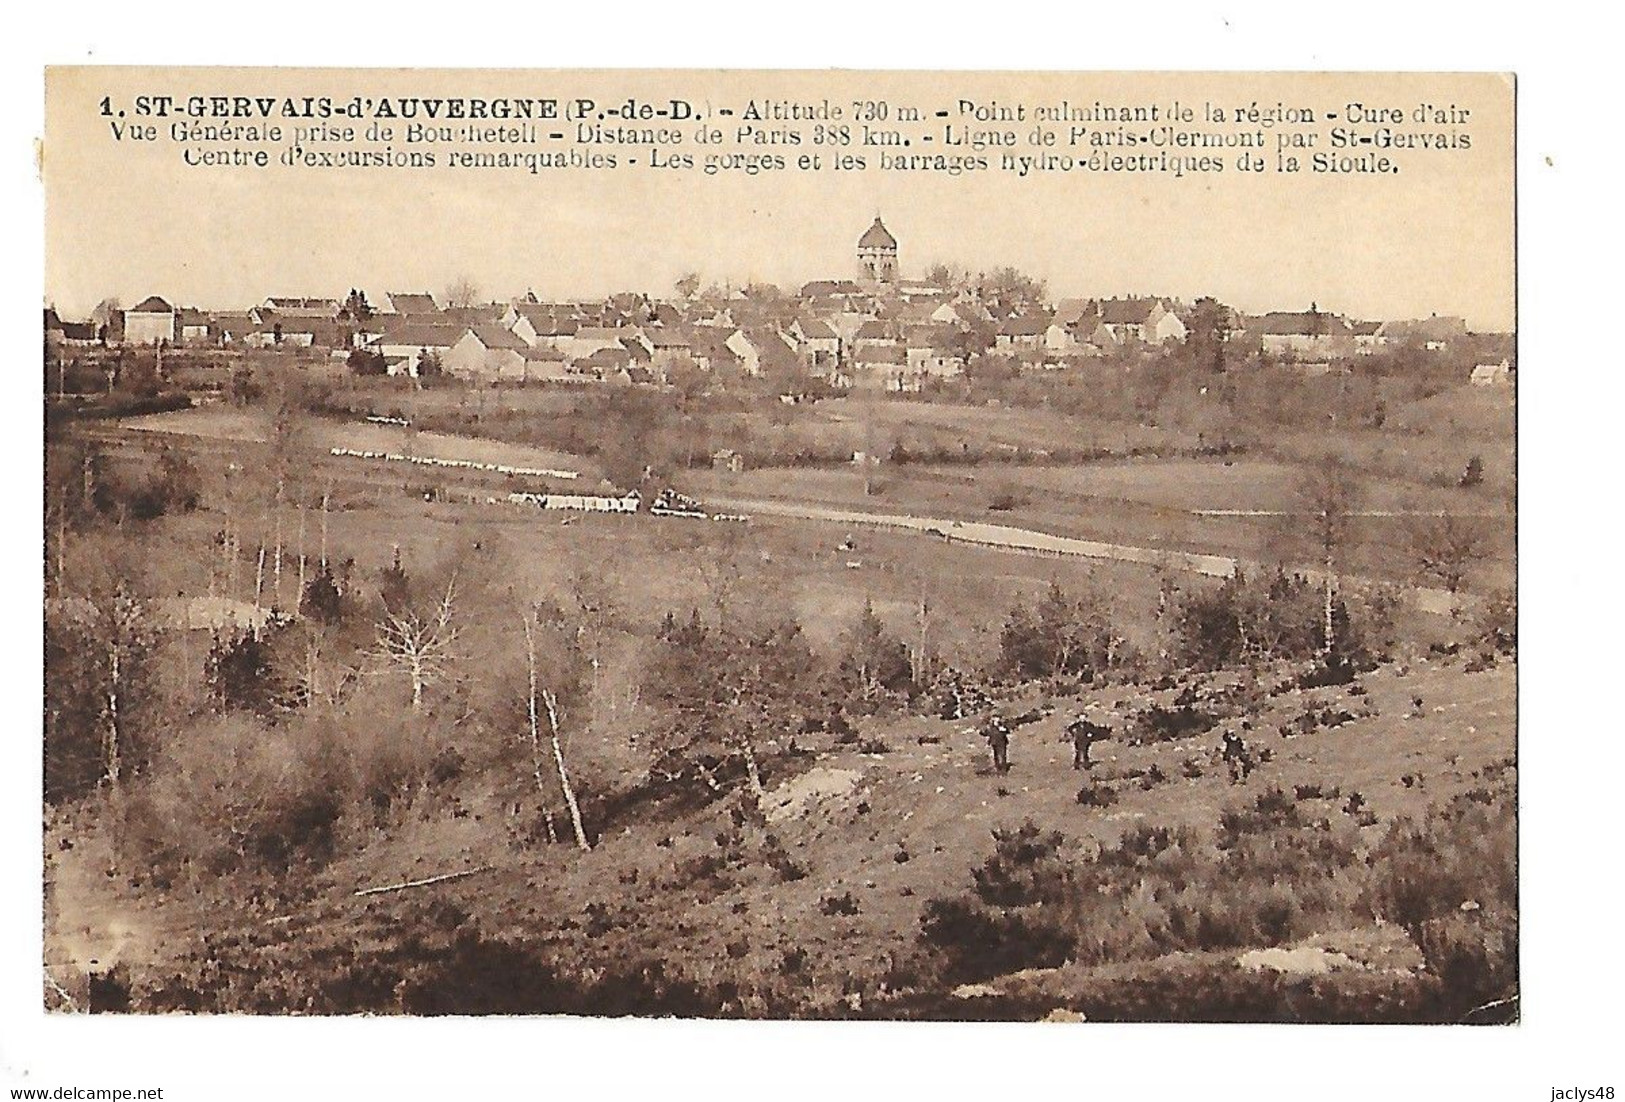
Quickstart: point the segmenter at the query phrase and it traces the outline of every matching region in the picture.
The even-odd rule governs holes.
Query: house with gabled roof
[[[995,347],[1002,351],[1015,351],[1037,349],[1043,346],[1045,334],[1049,326],[1049,318],[1042,314],[1033,313],[1009,317],[1000,324],[995,335]]]
[[[192,307],[178,307],[175,313],[175,327],[177,340],[182,343],[193,344],[207,343],[209,336],[209,315],[203,310]]]
[[[1386,335],[1382,332],[1383,323],[1375,321],[1358,321],[1350,319],[1350,329],[1354,342],[1355,354],[1360,355],[1370,355],[1381,351],[1388,343]]]
[[[692,359],[692,346],[689,328],[681,324],[650,326],[643,330],[643,336],[649,348],[649,365],[657,378],[664,380],[672,367],[680,361]]]
[[[404,317],[396,319],[386,319],[383,332],[369,347],[385,357],[386,361],[397,361],[390,364],[389,375],[403,374],[417,377],[423,354],[431,352],[440,357],[443,364],[445,355],[466,331],[466,327],[422,320],[417,318]]]
[[[918,391],[921,387],[924,375],[909,366],[907,351],[902,341],[870,343],[854,355],[850,370],[842,373],[844,384],[860,390]]]
[[[952,327],[938,323],[912,326],[907,329],[903,341],[906,363],[911,371],[926,377],[948,378],[961,374],[965,368],[965,358],[958,345],[958,332]]]
[[[891,322],[877,318],[868,318],[862,322],[853,334],[850,342],[855,356],[860,355],[865,348],[875,345],[894,344],[899,337],[898,327]]]
[[[124,327],[124,342],[131,344],[147,344],[174,343],[176,339],[176,310],[167,301],[154,294],[143,300],[135,306],[123,311]]]
[[[512,332],[493,322],[482,322],[466,328],[442,356],[442,364],[447,373],[461,378],[479,382],[488,382],[507,377],[524,377],[525,354],[530,348]]]
[[[355,331],[349,322],[337,318],[316,315],[290,316],[264,311],[258,326],[259,337],[258,344],[265,347],[303,347],[346,348],[352,346]]]
[[[405,315],[438,313],[441,309],[431,293],[401,292],[386,292],[383,302],[378,311],[382,313]]]
[[[515,303],[502,316],[502,323],[528,344],[534,345],[544,342],[555,342],[560,339],[574,336],[582,324],[569,308],[558,304],[528,303]]]
[[[1097,302],[1096,309],[1099,319],[1099,327],[1104,327],[1118,344],[1157,344],[1184,340],[1188,330],[1169,302],[1159,298],[1132,298],[1114,298]]]
[[[230,347],[247,347],[254,345],[253,336],[260,332],[259,324],[249,311],[215,311],[210,316],[209,340],[212,344]]]
[[[80,322],[66,322],[61,319],[54,308],[46,307],[44,313],[45,333],[47,341],[55,345],[92,345],[99,342],[99,336],[96,324],[92,321]]]
[[[736,331],[726,340],[727,347],[734,352],[745,372],[753,377],[768,373],[787,373],[799,366],[799,360],[791,343],[782,333],[767,327],[753,327]]]
[[[742,367],[741,360],[729,343],[736,331],[712,326],[696,326],[690,333],[691,357],[696,366],[705,371],[711,371]]]
[[[1352,326],[1347,319],[1336,314],[1321,311],[1312,303],[1310,310],[1294,312],[1280,311],[1267,313],[1253,319],[1248,328],[1258,338],[1263,352],[1288,359],[1310,362],[1321,362],[1355,354],[1355,344]]]
[[[641,341],[641,336],[635,328],[624,326],[595,326],[581,325],[570,337],[558,339],[559,345],[572,360],[581,360],[602,349],[618,349],[625,351],[627,347],[626,340]]]
[[[600,347],[586,355],[572,359],[572,366],[577,372],[586,374],[601,380],[609,380],[618,374],[623,375],[633,366],[631,355],[625,347],[618,344],[612,347]]]
[[[803,361],[808,368],[818,375],[828,374],[836,368],[840,359],[840,336],[830,324],[816,317],[802,316],[793,321],[790,331],[795,340]]]

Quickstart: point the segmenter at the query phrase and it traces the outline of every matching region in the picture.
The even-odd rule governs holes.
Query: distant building
[[[262,305],[280,315],[286,317],[315,318],[334,318],[339,313],[341,304],[336,299],[300,297],[284,297],[272,296],[265,299]]]
[[[865,292],[856,282],[849,280],[820,280],[805,283],[800,290],[801,297],[808,299],[843,299],[861,297]],[[860,245],[860,265],[862,250]]]
[[[1288,359],[1309,362],[1332,360],[1354,354],[1356,349],[1354,329],[1347,319],[1335,314],[1320,311],[1313,304],[1309,311],[1269,313],[1256,318],[1250,328],[1257,335],[1262,352]]]
[[[468,328],[444,354],[442,362],[447,374],[479,382],[488,382],[499,379],[525,378],[526,354],[531,348],[512,332],[494,323],[482,323]]]
[[[906,365],[918,377],[950,378],[961,374],[965,367],[965,358],[955,345],[956,334],[952,327],[940,324],[913,326],[908,332],[904,341]]]
[[[512,304],[502,318],[502,324],[514,332],[522,340],[532,346],[574,336],[582,324],[568,308],[560,305],[529,302]]]
[[[733,352],[746,374],[756,377],[769,373],[782,377],[794,371],[800,363],[795,350],[782,334],[765,326],[746,330],[738,330],[727,339],[726,347]]]
[[[873,224],[860,238],[857,245],[857,254],[860,271],[864,279],[872,283],[892,285],[897,281],[899,248],[898,242],[885,226],[878,215]]]
[[[1035,349],[1043,346],[1050,323],[1048,318],[1042,315],[1030,314],[1007,318],[999,327],[995,337],[995,346],[1002,351],[1016,351],[1024,349]]]
[[[86,346],[98,343],[99,336],[95,322],[65,322],[58,315],[54,308],[46,307],[44,313],[46,339],[54,346],[63,345],[73,345]]]
[[[147,344],[174,343],[176,339],[176,313],[174,307],[159,296],[153,295],[124,312],[124,341],[133,344]]]
[[[1166,301],[1154,298],[1115,298],[1098,303],[1098,328],[1103,328],[1115,344],[1160,344],[1171,341],[1182,341],[1187,335],[1186,327]]]
[[[431,293],[415,293],[387,292],[379,312],[405,315],[437,313],[440,309]]]
[[[443,364],[445,355],[466,331],[466,327],[433,323],[403,318],[391,324],[386,324],[384,332],[371,345],[372,350],[384,356],[388,367],[389,374],[417,376],[423,356],[428,353],[439,357]]]
[[[176,330],[179,340],[184,343],[195,344],[207,343],[210,339],[211,324],[208,314],[198,308],[182,307],[176,313]]]
[[[1497,363],[1476,365],[1471,372],[1470,381],[1473,386],[1493,387],[1509,386],[1511,382],[1511,368],[1509,359],[1504,359]]]
[[[1466,321],[1460,317],[1433,315],[1425,319],[1391,321],[1384,324],[1378,332],[1389,341],[1419,343],[1429,351],[1442,351],[1452,343],[1467,336]]]
[[[1382,323],[1373,321],[1352,321],[1351,326],[1356,355],[1371,355],[1380,351],[1387,345],[1387,338],[1382,331]]]

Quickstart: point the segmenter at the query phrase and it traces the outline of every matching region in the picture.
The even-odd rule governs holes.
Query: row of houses
[[[379,359],[389,374],[416,376],[437,370],[475,381],[667,383],[684,371],[735,371],[752,377],[789,378],[803,372],[832,386],[907,391],[962,374],[972,359],[991,352],[1030,367],[1059,367],[1096,357],[1185,342],[1194,327],[1213,325],[1213,315],[1175,298],[1154,296],[1033,302],[1030,293],[901,278],[897,241],[878,216],[857,242],[858,279],[811,280],[794,293],[750,287],[709,295],[685,294],[670,302],[626,293],[600,301],[546,302],[529,293],[511,302],[448,305],[426,292],[389,292],[374,307],[358,289],[342,299],[273,296],[246,310],[205,312],[152,296],[122,313],[120,339],[126,343],[258,348],[315,348],[345,359],[361,349]],[[1312,306],[1306,311],[1245,316],[1221,309],[1222,336],[1288,361],[1322,364],[1375,352],[1395,342],[1417,342],[1436,350],[1468,335],[1463,319],[1438,317],[1408,322],[1361,322]]]

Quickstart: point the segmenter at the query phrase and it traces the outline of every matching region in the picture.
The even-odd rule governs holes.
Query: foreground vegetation
[[[1517,646],[1512,598],[1482,593],[1432,640],[1418,633],[1397,588],[1342,580],[1347,545],[1338,483],[1321,486],[1321,521],[1292,531],[1293,560],[1330,567],[1317,579],[1280,563],[1222,581],[1148,576],[1133,588],[1058,570],[994,608],[960,608],[958,621],[989,620],[981,633],[953,628],[959,596],[890,578],[888,598],[814,616],[786,595],[820,553],[768,528],[718,529],[652,548],[658,581],[606,565],[604,547],[630,556],[636,536],[480,520],[460,511],[425,538],[419,513],[336,479],[312,443],[307,394],[267,387],[258,399],[267,443],[222,464],[178,446],[133,456],[58,425],[48,448],[45,756],[51,965],[68,997],[102,1007],[280,1012],[532,1012],[1021,1017],[1063,1008],[1096,1017],[1489,1020],[1515,1013],[1517,932],[1511,739],[1469,740],[1453,762],[1404,758],[1405,677],[1426,656],[1444,688],[1502,675]],[[1010,780],[982,770],[974,726],[996,707],[1057,742],[1064,719],[1091,704],[1111,713],[1119,761],[1082,773],[1021,757]],[[1367,749],[1404,801],[1380,814],[1336,771],[1294,781],[1282,771],[1300,744],[1334,750],[1349,724],[1373,727]],[[1241,963],[1254,950],[1304,950],[1327,971],[1309,976]],[[1231,784],[1215,744],[1222,730],[1246,740],[1252,765]],[[1337,939],[1381,941],[1401,963],[1377,967]],[[937,787],[936,837],[904,830]],[[983,816],[1059,793],[1061,813]],[[97,938],[115,914],[131,942],[111,957]]]

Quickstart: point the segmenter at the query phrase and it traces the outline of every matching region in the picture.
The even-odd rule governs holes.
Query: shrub
[[[839,896],[826,896],[820,900],[819,909],[822,914],[830,916],[837,915],[855,915],[859,913],[859,907],[856,900],[849,891]]]
[[[275,664],[276,636],[290,628],[290,621],[273,616],[266,626],[258,630],[244,630],[235,635],[217,637],[207,659],[206,674],[212,692],[223,707],[268,715],[283,703],[287,688],[282,682]]]
[[[1248,805],[1227,809],[1221,817],[1216,845],[1188,826],[1136,825],[1086,863],[1063,858],[1064,838],[1027,823],[1017,830],[995,832],[995,853],[973,875],[972,893],[934,901],[926,908],[921,941],[936,954],[946,978],[960,980],[1018,968],[1051,966],[1066,960],[1092,964],[1139,960],[1173,952],[1276,945],[1349,923],[1360,891],[1354,870],[1357,834],[1351,826],[1304,814],[1289,795],[1270,789]],[[1096,802],[1095,789],[1084,789],[1079,803]]]
[[[1102,783],[1097,783],[1080,789],[1075,800],[1080,806],[1105,808],[1113,806],[1117,801],[1116,790],[1109,785]]]
[[[1496,654],[1515,655],[1517,648],[1517,629],[1518,619],[1516,590],[1506,589],[1488,595],[1478,610],[1475,626],[1480,642]]]
[[[273,729],[254,719],[239,716],[208,719],[172,730],[148,781],[132,799],[133,831],[155,869],[172,869],[185,861],[218,874],[257,864],[283,868],[305,859],[323,861],[333,852],[346,791],[343,763],[323,731],[309,724]]]
[[[1043,832],[1029,819],[1016,829],[995,829],[995,852],[982,867],[972,872],[976,894],[982,902],[998,906],[1019,906],[1061,899],[1071,885],[1071,868],[1057,856],[1065,840],[1058,831]]]
[[[1421,950],[1430,972],[1438,980],[1437,1011],[1443,1017],[1459,1017],[1484,1004],[1509,998],[1517,992],[1518,937],[1515,788],[1511,770],[1499,769],[1486,785],[1429,808],[1422,821],[1397,821],[1371,856],[1372,882],[1361,899],[1370,914],[1401,925]]]
[[[1138,715],[1133,733],[1128,738],[1129,745],[1144,745],[1164,741],[1173,741],[1196,736],[1211,730],[1217,723],[1216,717],[1208,712],[1199,711],[1187,704],[1171,708],[1154,704]]]

